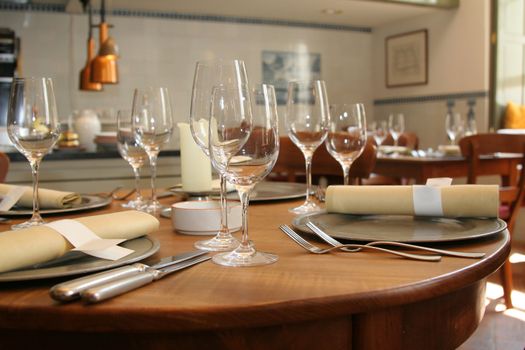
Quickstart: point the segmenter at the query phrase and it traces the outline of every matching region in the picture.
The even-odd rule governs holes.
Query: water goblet
[[[366,121],[364,105],[360,103],[354,104],[343,104],[331,106],[330,112],[328,132],[325,144],[328,152],[341,164],[344,175],[344,185],[350,185],[350,180],[349,171],[354,160],[361,155],[367,142]]]
[[[464,122],[462,118],[460,113],[447,113],[445,123],[446,131],[449,139],[451,143],[451,145],[455,145],[458,137],[463,133],[464,127]]]
[[[292,141],[302,152],[305,158],[306,170],[306,180],[307,186],[305,202],[300,206],[289,210],[296,214],[303,214],[322,210],[314,200],[312,193],[311,166],[313,154],[319,145],[323,143],[326,137],[329,111],[326,89],[324,81],[317,80],[309,82],[290,82],[288,86],[288,92],[287,109],[285,123],[288,135]]]
[[[250,194],[256,184],[264,178],[271,170],[277,160],[279,149],[279,142],[278,123],[275,94],[273,86],[263,84],[253,92],[252,106],[253,114],[253,125],[249,137],[240,150],[232,156],[229,148],[230,142],[237,143],[239,133],[243,134],[242,129],[246,127],[239,123],[235,128],[231,123],[229,128],[215,127],[210,124],[210,155],[215,166],[222,169],[229,182],[233,183],[239,192],[242,208],[242,236],[240,245],[234,251],[216,254],[213,258],[214,263],[226,266],[252,266],[270,264],[278,260],[277,255],[257,251],[254,244],[249,238],[248,229],[248,210]],[[228,114],[223,114],[217,117],[217,125],[222,125],[230,118]]]
[[[250,111],[249,96],[242,96],[242,94],[248,95],[248,80],[244,62],[240,60],[218,60],[197,61],[194,77],[190,113],[190,128],[193,139],[209,158],[209,127],[213,95],[225,89],[236,90],[241,94],[232,99],[225,107],[235,104],[238,111]],[[239,242],[230,232],[228,225],[228,214],[227,187],[226,178],[218,170],[220,183],[221,222],[219,231],[213,238],[195,242],[194,246],[199,249],[211,251],[230,251],[238,246]],[[239,117],[251,118],[251,116],[240,112]]]
[[[43,158],[52,148],[57,141],[60,133],[56,104],[52,80],[44,77],[15,78],[11,86],[7,123],[7,133],[14,145],[28,160],[31,166],[33,185],[33,209],[32,216],[28,221],[12,226],[13,229],[20,229],[45,224],[40,214],[39,209],[38,186],[40,164]]]
[[[120,154],[124,160],[126,160],[131,167],[134,173],[136,198],[129,201],[129,202],[121,204],[122,207],[140,210],[145,207],[146,203],[141,194],[140,187],[140,170],[148,158],[147,154],[134,137],[133,133],[131,113],[129,110],[119,110],[117,113],[117,147]]]
[[[149,88],[135,89],[133,98],[132,121],[132,125],[134,136],[137,141],[147,154],[149,159],[151,170],[151,199],[145,208],[146,211],[155,215],[159,214],[162,207],[158,201],[155,187],[157,158],[162,146],[169,141],[173,130],[173,125],[171,104],[169,94],[167,88],[159,87],[147,87]]]

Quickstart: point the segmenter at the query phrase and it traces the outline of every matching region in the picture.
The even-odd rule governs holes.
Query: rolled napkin
[[[351,214],[405,215],[422,215],[415,213],[422,211],[414,203],[414,190],[431,187],[436,190],[441,202],[440,204],[442,212],[435,215],[427,214],[429,216],[456,217],[497,217],[499,205],[499,185],[453,185],[440,187],[424,186],[329,186],[326,192],[326,207],[328,212]],[[421,197],[415,201],[423,204],[427,204]]]
[[[42,209],[55,209],[68,208],[76,204],[81,203],[81,197],[78,193],[70,192],[66,192],[47,189],[38,189],[39,197],[39,204]],[[21,197],[18,201],[17,204],[22,207],[32,208],[33,204],[33,192],[32,187],[26,186],[20,186],[5,184],[0,184],[0,196],[4,196],[11,190],[16,187],[23,187],[24,191]]]
[[[49,227],[43,225],[15,231],[0,232],[0,272],[8,271],[49,261],[60,257],[74,248],[61,234]],[[125,211],[115,213],[83,217],[75,219],[95,233],[98,237],[109,239],[133,239],[151,233],[159,228],[159,222],[153,215],[138,211]]]

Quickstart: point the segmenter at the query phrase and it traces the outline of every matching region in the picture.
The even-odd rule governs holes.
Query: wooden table
[[[466,177],[468,172],[468,163],[462,156],[450,157],[414,157],[401,155],[396,157],[390,156],[378,156],[373,172],[377,174],[393,177],[414,179],[417,184],[424,184],[428,178],[441,177],[450,177],[455,178],[462,177]],[[516,168],[520,161],[522,155],[514,154],[502,154],[483,158],[481,162],[482,171],[484,175],[499,175],[504,174],[503,181],[505,185],[516,183],[518,174]]]
[[[446,257],[439,263],[412,261],[375,252],[320,255],[308,254],[277,229],[278,224],[291,223],[292,217],[286,210],[299,202],[265,203],[250,206],[250,234],[259,249],[279,254],[280,260],[273,265],[249,268],[227,268],[208,262],[177,273],[137,290],[97,305],[85,305],[79,302],[60,304],[48,297],[48,288],[66,278],[24,282],[0,283],[0,349],[10,349],[35,347],[61,349],[105,348],[206,349],[423,349],[454,349],[470,336],[481,320],[484,310],[485,279],[504,262],[510,250],[509,235],[506,231],[485,240],[445,246],[452,249],[487,252],[486,259],[475,260]],[[161,230],[150,234],[162,242],[161,250],[148,260],[193,249],[191,244],[200,237],[180,235],[172,231],[170,220],[161,218]],[[122,210],[114,202],[113,206],[89,215]]]

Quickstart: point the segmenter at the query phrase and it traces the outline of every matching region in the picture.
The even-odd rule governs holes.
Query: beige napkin
[[[355,214],[405,215],[414,215],[413,186],[329,186],[326,192],[326,207],[328,212]],[[498,185],[453,185],[440,187],[442,208],[444,217],[497,217],[499,205],[499,190]]]
[[[81,197],[78,193],[57,191],[48,189],[39,189],[39,201],[41,209],[68,208],[75,204],[79,204],[81,201]],[[32,208],[33,204],[33,192],[32,187],[26,186],[19,186],[24,188],[25,190],[22,196],[17,203],[18,205],[23,207]],[[0,184],[0,195],[5,196],[16,185]]]
[[[61,235],[51,228],[44,226],[39,226],[15,231],[0,232],[0,273],[48,261],[60,257],[73,248],[71,244]],[[151,233],[159,228],[159,222],[153,215],[137,211],[125,211],[115,213],[84,217],[75,219],[86,226],[101,238],[112,239],[133,239]]]

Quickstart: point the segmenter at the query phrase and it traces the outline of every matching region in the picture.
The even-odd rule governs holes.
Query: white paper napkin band
[[[20,186],[16,186],[12,188],[11,188],[2,199],[0,202],[0,211],[9,211],[18,201],[22,196],[24,193],[26,189],[24,187]]]
[[[134,252],[133,250],[118,246],[118,244],[126,240],[127,239],[104,239],[99,237],[91,230],[88,227],[77,221],[69,219],[65,219],[45,224],[45,226],[49,227],[59,233],[75,247],[73,250],[77,251],[81,251],[89,255],[108,260],[118,260]]]
[[[452,185],[452,178],[431,178],[433,179],[428,179],[426,185],[413,185],[413,194],[414,214],[417,216],[443,216],[443,212],[441,191],[441,187]]]

